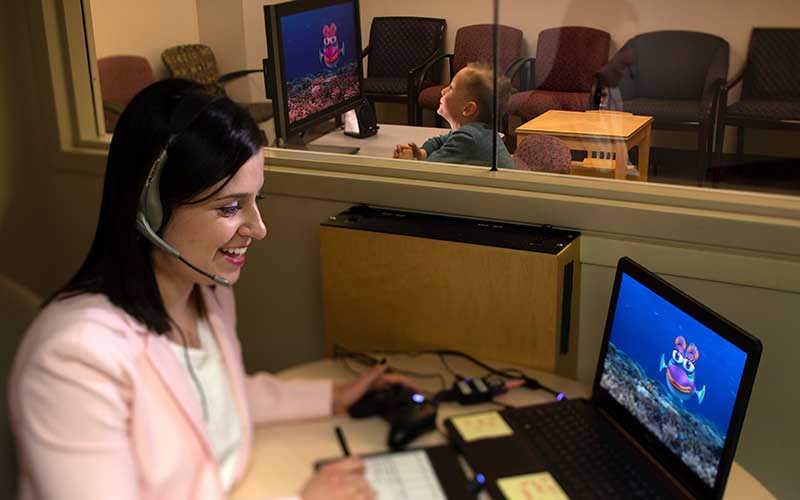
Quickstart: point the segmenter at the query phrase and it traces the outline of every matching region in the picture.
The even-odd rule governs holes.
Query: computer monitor
[[[625,430],[638,437],[638,441],[689,490],[704,498],[721,497],[733,457],[762,349],[760,341],[628,258],[622,258],[619,264],[612,295],[593,396],[601,408],[612,414]]]
[[[264,6],[268,59],[264,61],[265,85],[268,97],[274,101],[276,136],[281,147],[306,147],[304,134],[311,126],[339,115],[359,105],[362,100],[362,67],[360,25],[358,0],[298,0],[284,3]]]

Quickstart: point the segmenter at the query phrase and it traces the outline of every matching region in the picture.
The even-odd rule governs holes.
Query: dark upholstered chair
[[[4,275],[0,275],[0,325],[2,325],[2,334],[0,338],[0,376],[4,382],[0,386],[0,488],[6,492],[7,498],[16,498],[18,465],[17,460],[16,448],[10,426],[8,406],[8,381],[15,354],[25,331],[40,309],[43,300],[25,286]]]
[[[172,78],[182,78],[198,82],[203,84],[215,86],[220,95],[225,95],[224,84],[253,73],[262,73],[262,69],[248,69],[235,71],[221,75],[219,73],[213,52],[210,47],[202,44],[189,44],[172,47],[163,51],[161,57]],[[245,103],[238,103],[248,111],[255,121],[259,123],[270,119],[273,115],[272,101]]]
[[[155,81],[154,73],[147,59],[141,56],[131,55],[116,55],[98,59],[97,64],[104,111],[105,127],[107,132],[112,133],[122,111],[138,92]]]
[[[551,109],[574,111],[583,111],[588,109],[590,92],[595,75],[608,61],[610,36],[607,32],[589,27],[568,26],[544,30],[539,34],[535,58],[528,58],[517,61],[509,71],[513,76],[523,70],[520,86],[523,89],[534,89],[518,92],[512,95],[507,114],[519,116],[524,123]]]
[[[461,27],[456,33],[453,54],[444,54],[429,62],[422,71],[426,72],[437,63],[444,59],[449,59],[449,75],[450,79],[470,62],[482,62],[493,63],[493,24],[482,24]],[[509,26],[499,25],[499,56],[498,67],[504,74],[514,61],[519,59],[522,43],[523,34],[521,30]],[[434,85],[423,89],[419,89],[418,103],[421,109],[416,118],[417,125],[422,125],[422,110],[426,109],[433,110],[437,125],[441,125],[441,119],[435,112],[438,108],[442,90],[445,85]]]
[[[567,144],[560,139],[552,136],[540,135],[528,135],[517,146],[514,156],[515,168],[523,170],[570,174],[571,152]]]
[[[653,129],[688,131],[697,133],[698,169],[698,186],[702,183],[712,158],[714,123],[719,93],[727,76],[729,59],[729,43],[723,39],[710,34],[686,31],[658,31],[638,35],[627,42],[598,75],[598,90],[603,84],[620,88],[624,111],[639,115],[654,116]],[[627,60],[622,65],[620,59]]]
[[[399,102],[407,104],[408,125],[415,125],[417,105],[417,88],[423,89],[439,83],[439,75],[434,71],[428,71],[425,75],[421,74],[422,68],[432,59],[443,52],[443,44],[446,21],[442,19],[415,17],[375,17],[371,23],[369,43],[362,52],[364,57],[368,56],[367,75],[363,83],[364,95],[372,102]]]
[[[748,55],[743,70],[724,87],[720,101],[715,162],[718,166],[723,151],[725,125],[737,126],[737,162],[742,163],[744,140],[744,128],[754,128],[800,130],[800,29],[753,28]],[[740,100],[732,105],[727,105],[728,91],[741,83],[742,87]]]

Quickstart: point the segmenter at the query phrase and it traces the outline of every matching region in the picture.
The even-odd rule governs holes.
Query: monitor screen
[[[747,359],[747,353],[629,275],[622,272],[609,338],[599,383],[615,401],[681,461],[706,485],[714,487]]]
[[[330,110],[339,109],[344,104],[360,98],[361,94],[360,36],[356,1],[347,1],[313,2],[293,2],[292,10],[300,12],[280,12],[279,22],[278,57],[282,63],[288,125],[293,127]]]

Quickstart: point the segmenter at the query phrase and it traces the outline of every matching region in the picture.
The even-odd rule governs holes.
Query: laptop
[[[550,495],[545,498],[721,498],[730,470],[762,349],[760,341],[625,256],[618,264],[591,397],[587,399],[569,399],[521,408],[510,408],[497,412],[507,435],[469,436],[455,416],[444,423],[451,439],[474,471],[485,475],[489,494],[495,499],[537,498],[536,491]]]

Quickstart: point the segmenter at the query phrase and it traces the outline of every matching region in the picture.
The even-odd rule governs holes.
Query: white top
[[[207,323],[200,318],[197,327],[201,348],[188,348],[188,356],[193,370],[204,394],[208,413],[205,421],[213,453],[219,466],[221,480],[225,491],[229,491],[234,481],[237,464],[237,456],[241,442],[241,424],[232,391],[217,344]],[[186,363],[186,357],[183,346],[170,342],[169,345],[186,371],[187,381],[194,391],[202,408],[202,397]]]

